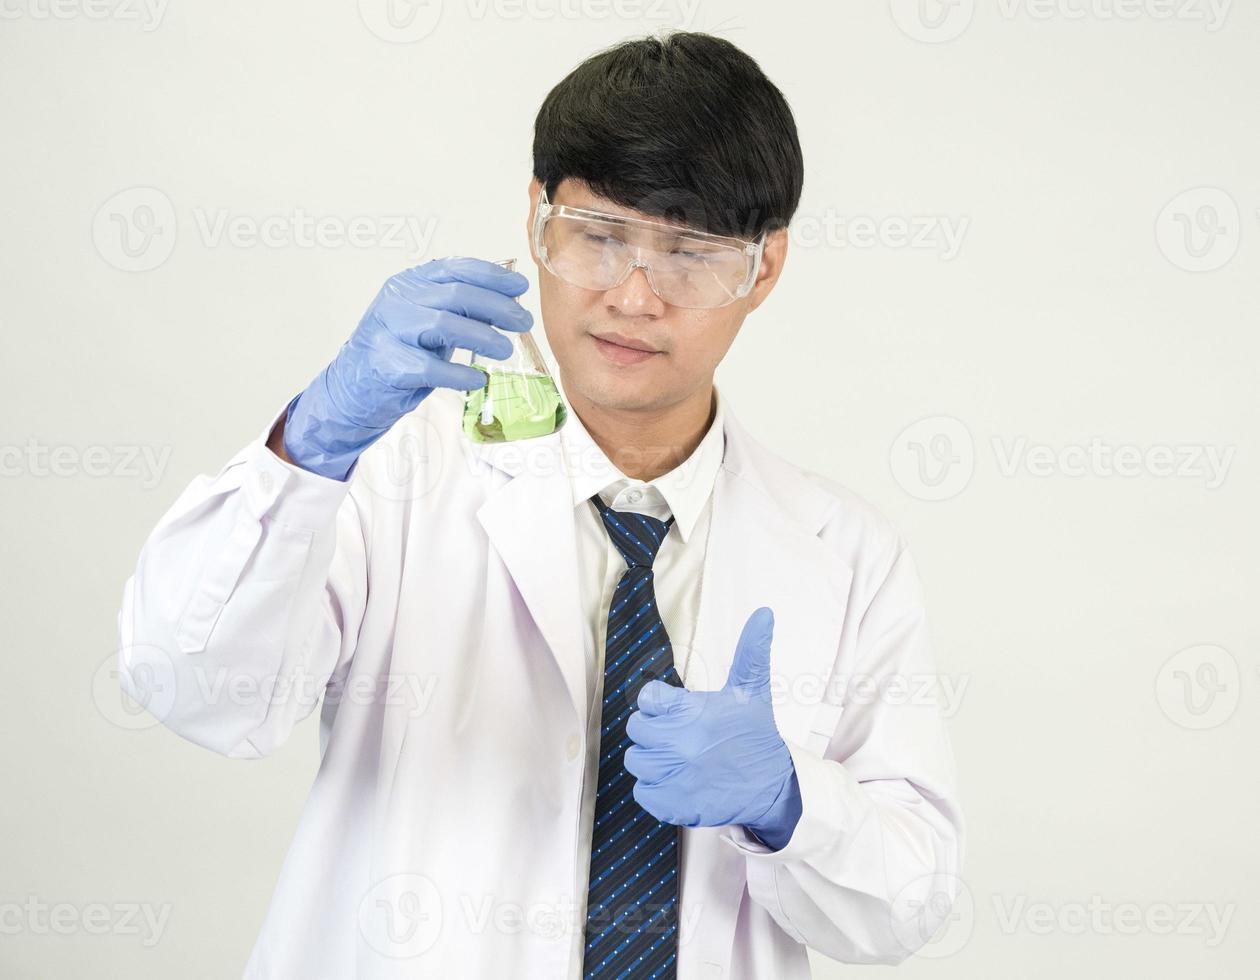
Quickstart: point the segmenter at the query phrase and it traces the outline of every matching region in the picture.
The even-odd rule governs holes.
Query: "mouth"
[[[651,347],[647,343],[612,332],[592,336],[598,351],[607,359],[616,364],[622,365],[639,363],[663,352]]]

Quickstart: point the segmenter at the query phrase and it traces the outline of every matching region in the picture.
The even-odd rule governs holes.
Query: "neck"
[[[690,457],[704,437],[716,413],[712,380],[682,401],[661,409],[628,411],[605,408],[566,388],[566,397],[594,441],[618,470],[633,479],[649,481],[669,472]]]

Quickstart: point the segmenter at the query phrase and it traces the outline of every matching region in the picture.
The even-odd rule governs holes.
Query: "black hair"
[[[794,119],[785,98],[750,56],[728,41],[705,33],[676,31],[659,36],[632,39],[600,51],[577,66],[548,93],[536,117],[533,146],[533,172],[553,197],[560,182],[569,177],[585,183],[592,192],[624,207],[719,234],[753,239],[761,232],[786,227],[798,205],[803,185],[803,161]]]

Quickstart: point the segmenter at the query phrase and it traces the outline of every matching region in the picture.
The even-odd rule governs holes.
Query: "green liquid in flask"
[[[479,364],[472,364],[488,376],[488,385],[467,393],[462,422],[464,432],[473,442],[490,443],[525,439],[549,434],[560,428],[568,415],[553,378],[549,376],[487,370]],[[490,403],[489,413],[483,412],[488,396]],[[489,421],[483,419],[488,413]]]

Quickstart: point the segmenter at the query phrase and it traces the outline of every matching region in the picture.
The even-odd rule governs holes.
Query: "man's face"
[[[747,314],[761,303],[777,278],[786,251],[786,234],[781,231],[768,235],[757,282],[749,294],[728,305],[712,309],[689,309],[666,304],[651,290],[645,270],[637,268],[619,285],[604,292],[575,286],[552,274],[533,256],[538,267],[542,316],[548,342],[559,366],[566,390],[606,409],[622,411],[653,411],[669,408],[710,384],[715,370],[735,338]],[[559,185],[551,202],[624,216],[661,220],[653,216],[630,210],[591,193],[583,183],[568,178]],[[527,228],[531,225],[542,183],[530,180]],[[625,343],[646,347],[650,353],[626,349]]]

